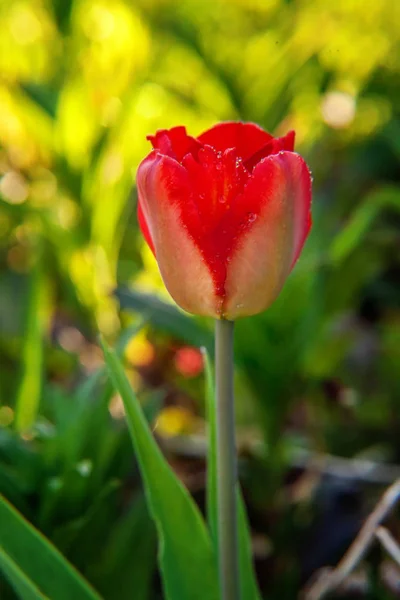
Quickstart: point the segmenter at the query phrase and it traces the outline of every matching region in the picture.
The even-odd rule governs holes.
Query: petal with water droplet
[[[241,203],[251,209],[251,214],[257,215],[257,220],[250,225],[238,239],[228,267],[225,288],[226,297],[222,314],[229,319],[256,314],[266,309],[275,300],[300,253],[308,233],[311,223],[310,209],[311,205],[311,179],[307,165],[298,154],[291,152],[284,152],[266,158],[257,165],[245,189]]]

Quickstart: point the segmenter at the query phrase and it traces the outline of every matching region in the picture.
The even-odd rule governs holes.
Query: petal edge
[[[182,204],[190,208],[191,194],[188,177],[185,169],[174,160],[164,156],[150,154],[139,166],[137,180],[140,206],[145,220],[149,225],[149,233],[154,244],[155,254],[162,278],[171,296],[180,307],[189,312],[200,315],[218,317],[222,300],[215,294],[215,288],[211,273],[203,258],[199,249],[182,220]],[[195,213],[191,216],[195,219]]]
[[[256,167],[243,195],[242,203],[257,217],[251,228],[239,239],[228,268],[226,283],[226,298],[223,310],[224,316],[229,319],[256,314],[265,310],[275,300],[300,253],[307,237],[311,222],[310,216],[311,194],[311,177],[305,161],[296,153],[285,151],[272,155],[262,160]]]

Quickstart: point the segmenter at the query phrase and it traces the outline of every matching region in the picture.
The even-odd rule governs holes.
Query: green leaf
[[[18,597],[24,600],[45,600],[46,598],[28,577],[23,572],[16,564],[0,547],[0,569],[14,589]]]
[[[368,231],[376,220],[378,214],[385,208],[390,208],[396,211],[400,211],[400,188],[393,186],[385,186],[370,193],[358,207],[352,212],[351,217],[348,222],[335,237],[330,249],[330,258],[334,264],[340,263],[347,259],[350,254],[362,241]]]
[[[75,569],[46,538],[29,523],[6,501],[4,497],[0,495],[0,541],[3,552],[7,555],[6,562],[2,566],[5,572],[14,585],[19,571],[31,582],[31,595],[21,596],[23,598],[40,598],[44,596],[32,596],[35,586],[46,597],[59,600],[101,600],[98,595]],[[21,590],[24,584],[20,578]],[[16,568],[11,564],[15,562]]]
[[[205,391],[206,407],[208,427],[208,437],[209,441],[207,467],[206,505],[207,519],[215,549],[217,556],[218,550],[217,515],[217,490],[216,486],[217,478],[216,451],[216,426],[214,410],[215,399],[214,390],[214,378],[211,363],[207,351],[202,347],[202,352],[204,360],[205,376]]]
[[[57,103],[58,99],[56,91],[42,84],[38,84],[33,82],[20,83],[21,88],[30,99],[35,103],[49,116],[53,119],[56,119]]]
[[[42,382],[43,338],[43,334],[45,323],[45,283],[43,275],[41,260],[39,251],[39,257],[32,272],[27,311],[26,331],[22,353],[22,373],[16,401],[15,416],[15,425],[18,432],[28,430],[35,422],[39,406]]]
[[[213,374],[209,358],[204,348],[203,353],[205,363],[207,415],[209,430],[209,449],[207,465],[207,518],[213,541],[216,554],[218,551],[217,508],[217,486],[216,439],[215,400]],[[238,523],[239,553],[240,591],[241,600],[262,600],[258,587],[254,570],[252,553],[250,532],[245,505],[241,494],[240,485],[237,486]]]
[[[150,510],[158,531],[159,541],[159,560],[166,596],[170,600],[215,600],[219,598],[217,573],[214,550],[208,533],[199,510],[186,489],[173,473],[151,433],[139,403],[135,396],[121,364],[115,353],[103,344],[104,355],[111,379],[123,400],[129,429],[144,483]]]
[[[101,561],[96,564],[96,571],[99,581],[98,589],[102,590],[105,598],[117,598],[121,600],[149,600],[152,584],[152,576],[155,568],[156,550],[156,533],[154,524],[149,515],[145,496],[141,493],[134,501],[127,512],[120,517],[114,524],[108,540],[104,546]],[[137,552],[132,561],[132,552],[133,548],[140,548],[140,552]]]
[[[119,301],[122,309],[127,310],[133,310],[141,314],[154,326],[160,330],[197,347],[204,346],[212,355],[213,347],[213,338],[211,332],[204,327],[195,319],[182,312],[173,305],[165,302],[153,295],[131,290],[121,289],[117,289],[115,294]]]
[[[74,557],[74,563],[83,567],[87,565],[94,552],[97,557],[97,551],[104,541],[104,530],[103,523],[109,522],[112,517],[112,512],[110,509],[111,502],[116,496],[116,492],[121,488],[121,483],[116,480],[109,480],[99,492],[92,498],[92,502],[88,509],[78,517],[68,521],[60,527],[54,530],[53,538],[58,547],[62,548],[64,553]]]

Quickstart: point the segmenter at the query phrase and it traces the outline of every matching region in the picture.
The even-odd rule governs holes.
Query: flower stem
[[[221,600],[239,600],[238,540],[236,495],[237,467],[235,437],[234,403],[233,382],[233,333],[234,323],[229,320],[216,320],[215,334],[216,410],[216,420],[217,438],[216,442],[217,460],[217,476],[218,520],[219,563],[221,594]]]

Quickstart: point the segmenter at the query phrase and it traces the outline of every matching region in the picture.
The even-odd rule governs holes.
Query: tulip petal
[[[141,231],[147,243],[154,255],[155,255],[155,250],[152,238],[150,232],[149,227],[140,202],[138,202],[138,207],[137,211],[138,221]]]
[[[273,137],[258,126],[252,123],[230,122],[223,122],[213,127],[202,134],[197,138],[200,143],[210,145],[218,151],[224,151],[230,148],[235,148],[239,156],[245,161],[271,141]]]
[[[196,154],[201,147],[201,144],[194,138],[188,135],[184,126],[179,126],[166,130],[158,130],[154,136],[150,135],[146,137],[152,144],[154,149],[158,150],[163,154],[180,161],[186,154],[191,153]]]
[[[161,275],[170,294],[177,304],[189,312],[201,315],[217,316],[220,310],[222,299],[216,295],[214,283],[211,272],[204,259],[198,246],[189,232],[201,228],[198,212],[193,200],[187,171],[178,163],[169,157],[152,152],[139,166],[137,177],[140,211],[147,229],[147,234],[152,241]]]
[[[243,223],[246,216],[251,226],[243,228],[244,233],[238,237],[229,262],[225,284],[225,300],[222,313],[225,318],[233,319],[258,313],[266,309],[275,300],[300,253],[311,225],[310,209],[311,203],[311,177],[307,165],[299,155],[292,152],[284,151],[266,158],[256,166],[243,194],[238,200],[232,218]]]
[[[253,154],[250,158],[245,161],[244,165],[247,170],[251,172],[256,165],[264,158],[272,154],[276,154],[281,151],[287,150],[288,151],[294,151],[295,136],[295,132],[292,130],[284,136],[280,138],[274,138],[269,141],[265,146]]]

